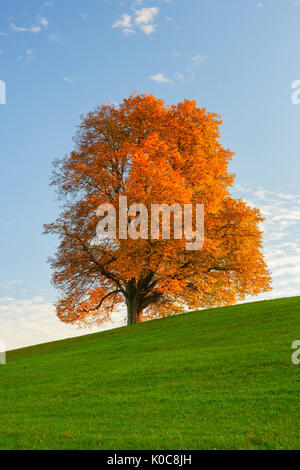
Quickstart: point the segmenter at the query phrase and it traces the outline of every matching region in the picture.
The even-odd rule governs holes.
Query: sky
[[[0,0],[0,151],[1,160],[0,275],[0,339],[11,349],[91,332],[79,330],[74,326],[62,324],[56,317],[53,305],[57,294],[50,284],[51,274],[47,259],[55,253],[56,238],[42,235],[43,224],[53,221],[60,211],[53,188],[49,187],[53,160],[62,157],[73,149],[72,139],[82,116],[104,102],[119,103],[132,92],[153,94],[169,104],[176,103],[186,98],[196,100],[197,104],[222,116],[221,143],[236,154],[229,170],[237,175],[232,193],[260,209],[266,218],[264,225],[264,252],[273,276],[273,290],[258,299],[300,295],[300,106],[296,88],[300,75],[300,0],[142,0],[138,1],[98,0],[81,1],[77,0]],[[125,321],[114,318],[105,328],[120,326]]]

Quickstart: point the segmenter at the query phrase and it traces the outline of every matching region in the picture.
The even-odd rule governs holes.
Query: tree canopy
[[[152,96],[134,94],[117,106],[107,104],[100,106],[83,118],[77,132],[74,150],[56,163],[52,182],[65,204],[56,222],[45,226],[46,233],[53,233],[59,236],[59,246],[51,264],[53,271],[53,284],[62,292],[56,306],[58,317],[64,322],[83,324],[98,324],[110,318],[111,313],[126,304],[129,324],[197,308],[231,304],[244,299],[248,295],[255,295],[270,289],[270,276],[262,252],[262,232],[258,224],[264,220],[258,209],[250,207],[241,199],[234,199],[229,191],[235,177],[227,169],[233,154],[230,150],[223,148],[219,140],[220,117],[196,106],[196,101],[187,100],[167,107],[163,101]],[[94,243],[98,219],[97,208],[102,204],[112,204],[119,222],[119,196],[127,197],[128,204],[141,203],[151,212],[152,204],[204,205],[204,243],[200,250],[187,250],[185,237],[176,240],[172,229],[170,239],[163,238],[161,229],[157,238],[121,238],[118,228],[115,240],[103,238]]]

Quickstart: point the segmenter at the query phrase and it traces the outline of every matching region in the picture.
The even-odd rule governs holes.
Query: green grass
[[[300,449],[300,414],[299,405],[300,366],[291,364],[292,342],[300,338],[300,297],[252,303],[191,313],[68,340],[60,341],[9,352],[6,365],[0,366],[0,449],[244,449]]]

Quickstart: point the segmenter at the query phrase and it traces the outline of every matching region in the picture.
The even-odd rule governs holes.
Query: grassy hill
[[[183,315],[67,340],[50,343],[9,352],[7,365],[0,366],[0,449],[281,449],[300,449],[299,411],[300,366],[291,364],[292,341],[300,338],[300,297],[294,297],[189,313]]]

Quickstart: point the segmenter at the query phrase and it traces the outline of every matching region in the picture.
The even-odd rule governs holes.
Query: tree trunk
[[[136,299],[134,298],[127,300],[127,320],[128,318],[127,324],[130,325],[134,324],[139,322],[139,314],[137,306]]]
[[[152,302],[153,296],[149,295],[147,297],[147,291],[145,285],[147,288],[147,282],[149,283],[152,277],[150,277],[146,283],[143,279],[136,282],[136,279],[131,279],[128,283],[126,287],[126,294],[127,316],[127,324],[129,325],[142,322],[142,313],[147,306]]]

